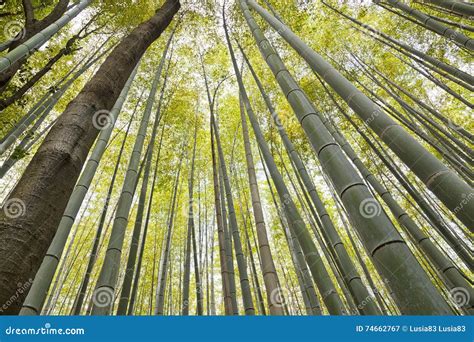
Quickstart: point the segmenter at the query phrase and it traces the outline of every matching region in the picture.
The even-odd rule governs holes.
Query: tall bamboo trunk
[[[458,287],[464,288],[471,294],[466,306],[470,311],[473,306],[473,300],[474,294],[472,288],[464,276],[454,264],[433,242],[397,202],[388,190],[381,184],[364,164],[360,160],[352,149],[343,135],[336,130],[334,124],[330,128],[333,135],[344,150],[347,155],[354,163],[360,172],[384,201],[394,216],[408,233],[416,244],[432,262],[438,272],[445,281],[447,286],[451,289]],[[368,137],[343,109],[336,101],[324,84],[322,85],[340,112],[351,124],[358,132],[372,149],[381,157],[382,156]],[[388,167],[389,165],[385,158],[381,158]]]
[[[313,70],[321,76],[347,103],[354,111],[427,186],[467,227],[474,227],[474,220],[470,214],[474,209],[474,201],[466,201],[464,196],[473,192],[472,188],[456,174],[442,163],[399,125],[385,114],[381,108],[360,91],[289,29],[252,0],[247,0],[248,4],[254,9],[303,57]],[[270,48],[263,51],[266,55],[274,49]],[[296,99],[296,95],[290,97]]]
[[[154,312],[155,315],[164,315],[165,311],[165,297],[166,281],[168,273],[168,269],[172,263],[169,262],[170,256],[170,250],[172,233],[174,221],[176,204],[179,190],[181,168],[184,155],[183,152],[180,157],[177,174],[176,174],[170,213],[163,243],[162,254],[160,259],[160,263],[156,294],[156,304]],[[184,152],[185,146],[182,146]]]
[[[142,92],[128,123],[117,158],[110,183],[107,192],[96,232],[87,265],[84,277],[81,282],[76,300],[71,311],[73,315],[80,315],[89,283],[93,268],[97,257],[99,244],[106,219],[108,210],[118,171],[125,147],[126,142],[130,131],[131,125],[135,116],[143,94]]]
[[[323,124],[325,120],[309,101],[307,96],[299,87],[251,15],[245,1],[241,1],[241,6],[245,17],[254,37],[259,44],[262,54],[274,75],[278,75],[277,80],[305,131],[320,161],[324,171],[331,179],[340,197],[352,218],[366,248],[373,259],[380,273],[389,280],[391,288],[396,296],[396,300],[405,313],[446,314],[451,312],[450,308],[434,286],[388,218],[382,211],[377,211],[376,215],[368,214],[368,208],[379,205],[353,167],[343,154],[342,149],[334,140]],[[259,13],[276,27],[280,27],[281,24],[253,1],[246,1],[254,8],[258,8]],[[327,79],[333,80],[343,78],[331,67],[332,73],[324,73]],[[350,97],[350,104],[362,99],[362,95]],[[285,27],[285,32],[278,31],[285,37],[290,30]],[[312,51],[308,46],[305,50],[305,57]],[[296,42],[300,42],[299,38],[291,33]],[[356,90],[357,94],[362,94],[360,91]],[[344,84],[349,83],[345,78]],[[395,268],[397,272],[390,270]],[[323,59],[319,57],[318,61]]]
[[[273,315],[284,315],[280,296],[275,295],[278,290],[278,279],[269,244],[263,212],[261,204],[260,196],[252,153],[247,123],[245,116],[244,104],[241,94],[240,99],[240,110],[245,152],[250,190],[252,201],[252,205],[256,228],[262,265],[262,271],[264,275],[264,281],[267,292],[267,297],[270,313]],[[237,66],[233,49],[231,44],[225,19],[225,13],[223,13],[224,17],[224,27],[229,51],[239,85],[240,92],[244,91],[240,73]]]
[[[292,233],[298,241],[301,247],[316,284],[321,293],[330,313],[335,314],[344,314],[344,309],[343,305],[328,273],[323,264],[317,249],[309,234],[308,230],[295,204],[292,199],[288,189],[285,184],[282,176],[278,170],[269,148],[260,129],[259,125],[252,108],[243,84],[240,77],[239,84],[242,96],[250,122],[266,163],[276,187],[281,200],[284,205],[284,210]],[[239,74],[236,68],[236,74]]]
[[[24,38],[18,40],[14,40],[9,47],[9,52],[4,56],[0,57],[0,90],[4,89],[23,64],[27,61],[30,54],[31,54],[45,43],[63,27],[69,23],[72,19],[80,13],[90,4],[91,0],[82,0],[67,11],[69,0],[60,0],[58,4],[50,14],[42,20],[36,21],[25,27],[25,34]],[[18,34],[22,35],[23,31]]]
[[[119,199],[117,212],[115,216],[110,239],[104,260],[94,292],[94,305],[92,311],[93,315],[99,315],[110,314],[115,300],[114,294],[117,290],[116,286],[118,281],[120,266],[120,260],[127,226],[134,195],[139,179],[137,170],[139,166],[149,121],[151,116],[151,112],[155,99],[156,92],[163,68],[163,63],[160,63],[154,77],[144,113],[142,117],[124,181]],[[149,148],[145,154],[145,161],[148,154]],[[166,52],[161,60],[164,60]],[[100,298],[104,298],[104,303]]]
[[[474,50],[474,39],[468,37],[462,33],[454,30],[444,25],[420,11],[412,8],[404,3],[400,0],[387,0],[388,3],[393,7],[397,8],[405,13],[410,16],[414,18],[415,22],[424,27],[433,31],[442,36],[454,41],[464,47],[472,51]],[[381,0],[374,0],[375,3],[379,3]]]
[[[254,315],[254,310],[250,286],[247,269],[247,264],[243,253],[240,235],[236,217],[232,195],[232,191],[226,165],[224,158],[224,154],[217,126],[215,122],[214,116],[211,116],[212,123],[214,127],[214,132],[215,132],[217,148],[221,167],[225,191],[229,217],[229,227],[232,235],[239,273],[239,275],[243,300],[244,308],[246,315]]]
[[[117,312],[118,315],[126,315],[132,288],[132,284],[135,273],[135,267],[139,245],[140,235],[142,235],[142,244],[146,239],[146,234],[142,230],[146,199],[148,191],[148,186],[157,132],[162,118],[162,114],[161,110],[168,77],[169,69],[171,63],[168,63],[164,78],[154,122],[148,147],[142,183],[136,216],[128,258],[124,280],[122,284],[122,289]],[[160,72],[163,69],[168,51],[172,41],[176,28],[175,27],[169,38],[162,58],[159,67]],[[170,62],[172,57],[170,53]]]
[[[234,257],[234,253],[232,245],[232,232],[229,226],[229,217],[227,213],[227,204],[222,166],[223,165],[219,164],[219,183],[221,210],[222,211],[223,227],[225,243],[226,259],[227,269],[229,277],[229,290],[232,302],[233,315],[239,315],[239,306],[237,300],[237,292],[235,278]],[[218,148],[217,143],[217,137],[216,140],[216,148]]]
[[[114,127],[113,123],[115,123],[125,101],[136,73],[136,69],[130,77],[110,114],[110,122],[109,127],[102,131],[82,174],[70,198],[61,221],[52,242],[42,263],[35,277],[35,279],[21,310],[20,314],[25,315],[36,315],[40,314],[50,286],[63,251],[67,241],[76,216],[88,191],[90,184],[94,176],[107,145]]]
[[[331,219],[306,169],[293,144],[288,137],[284,128],[281,124],[281,121],[252,66],[248,60],[242,49],[241,50],[244,57],[270,113],[278,127],[278,132],[284,144],[285,148],[293,163],[315,207],[322,225],[326,242],[332,247],[336,254],[335,257],[341,267],[345,281],[355,299],[359,309],[362,313],[374,315],[380,313],[375,304],[367,299],[371,297],[367,289],[364,285],[336,229],[333,224]]]
[[[474,8],[471,3],[461,1],[441,0],[423,0],[449,10],[459,14],[463,16],[470,17],[474,16]]]
[[[202,286],[200,273],[199,268],[198,255],[196,237],[195,226],[194,222],[193,201],[194,175],[195,169],[195,163],[197,140],[197,119],[196,117],[193,148],[191,164],[191,169],[189,179],[189,206],[188,229],[188,238],[192,239],[193,258],[195,278],[196,294],[197,307],[196,310],[197,315],[203,315],[203,307]],[[190,247],[189,241],[188,246]],[[189,253],[189,250],[186,251]]]
[[[230,279],[227,267],[226,254],[226,246],[224,230],[224,226],[221,207],[220,192],[219,175],[217,160],[217,156],[215,150],[215,146],[213,129],[213,125],[211,123],[210,127],[213,173],[214,195],[214,200],[216,215],[216,219],[218,238],[219,252],[221,275],[222,290],[224,302],[225,314],[228,315],[232,315],[234,311],[232,297],[230,291]]]

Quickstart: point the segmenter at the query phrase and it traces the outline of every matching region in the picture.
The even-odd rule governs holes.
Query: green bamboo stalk
[[[141,156],[152,109],[155,101],[155,97],[162,72],[164,63],[169,45],[171,40],[168,40],[164,53],[155,74],[145,109],[134,145],[119,201],[117,212],[114,221],[108,247],[93,296],[96,300],[92,309],[92,314],[97,315],[106,315],[111,313],[113,302],[113,297],[116,287],[120,265],[121,251],[122,251],[126,228],[133,198],[134,190],[134,186],[137,181],[137,172]],[[99,300],[103,298],[105,302]]]
[[[233,312],[232,315],[239,315],[239,306],[237,300],[237,292],[235,278],[234,257],[234,253],[232,245],[232,232],[229,227],[230,223],[230,219],[227,213],[227,203],[222,166],[219,159],[219,182],[221,210],[222,212],[223,228],[225,243],[226,259],[227,269],[229,277],[229,291],[231,296]],[[218,152],[217,138],[216,139],[216,148]],[[213,131],[216,138],[215,127]]]
[[[182,308],[181,313],[182,316],[189,316],[189,302],[190,282],[191,260],[191,243],[192,235],[191,226],[192,204],[191,200],[192,192],[193,191],[189,190],[189,201],[188,222],[186,238],[184,265],[183,278]]]
[[[441,0],[424,0],[423,2],[425,1],[457,13],[463,16],[469,17],[474,16],[474,6],[472,6],[472,3],[465,2],[461,1]]]
[[[325,2],[326,1],[321,1],[324,5],[340,15],[362,27],[373,34],[383,38],[389,42],[414,55],[417,56],[423,60],[457,78],[464,81],[470,85],[474,85],[474,77],[467,73],[457,68],[443,62],[438,59],[420,51],[416,49],[409,45],[397,40],[382,32],[376,29],[369,25],[365,24],[354,18],[346,14]],[[378,38],[371,36],[376,39]]]
[[[373,74],[374,69],[370,67],[359,59],[357,56],[353,55],[357,63],[356,67],[361,67],[363,72],[376,84],[391,96],[409,116],[404,119],[404,115],[399,112],[382,98],[369,89],[358,80],[357,82],[387,107],[398,114],[398,119],[406,124],[411,129],[415,128],[415,134],[429,138],[424,132],[420,130],[413,120],[415,117],[421,125],[425,126],[428,131],[442,144],[448,149],[451,153],[442,150],[438,144],[430,139],[427,141],[448,159],[455,157],[458,161],[457,167],[461,169],[463,173],[470,173],[470,170],[464,165],[466,161],[472,164],[472,159],[473,151],[462,141],[448,132],[444,127],[422,112],[414,108],[400,97],[390,85],[386,86]],[[411,124],[407,121],[411,119]]]
[[[326,243],[321,236],[320,230],[324,232],[323,226],[316,212],[316,211],[304,184],[302,181],[294,162],[290,159],[291,165],[303,194],[301,192],[294,181],[292,176],[283,158],[282,152],[278,149],[276,149],[286,175],[296,195],[298,202],[301,207],[302,212],[305,216],[320,248],[329,265],[329,267],[332,271],[337,283],[339,286],[346,300],[345,304],[349,306],[351,312],[358,312],[358,311],[354,303],[353,297],[349,292],[348,287],[341,276],[341,266],[331,245]],[[365,305],[363,301],[364,305],[360,305],[362,310]],[[366,299],[370,299],[370,297],[366,297]]]
[[[234,307],[232,297],[230,290],[230,278],[227,266],[227,258],[224,224],[222,214],[222,207],[220,197],[220,193],[219,174],[217,162],[217,156],[215,150],[215,146],[213,128],[213,124],[210,125],[211,145],[213,172],[214,198],[218,239],[221,274],[222,291],[224,299],[225,315],[232,315],[234,312]]]
[[[238,70],[239,69],[235,69],[239,82],[239,86],[249,119],[266,163],[271,175],[278,193],[283,203],[285,203],[284,209],[290,228],[292,234],[294,234],[302,248],[304,256],[313,276],[315,282],[319,289],[325,303],[328,309],[331,314],[343,314],[345,309],[339,296],[335,289],[331,279],[325,268],[321,258],[315,245],[310,236],[309,232],[294,203],[280,173],[277,168],[254,113],[252,108]]]
[[[307,315],[321,315],[321,309],[313,286],[311,276],[307,277],[307,272],[303,271],[303,267],[307,269],[304,257],[301,259],[298,255],[295,247],[298,243],[296,239],[294,240],[290,238],[290,231],[287,220],[285,220],[282,207],[284,205],[279,205],[276,199],[276,196],[270,181],[269,173],[260,149],[259,150],[260,160],[261,160],[267,184],[269,188],[273,204],[277,212],[277,215],[284,233],[290,253],[290,257],[294,267],[301,293],[304,302]],[[287,311],[287,307],[283,297],[282,297],[284,306],[283,306]],[[283,274],[286,280],[286,274],[283,267]],[[279,282],[278,287],[282,289],[280,282]],[[278,294],[282,296],[282,292]]]
[[[134,280],[128,308],[127,315],[131,315],[134,313],[135,299],[138,291],[138,287],[140,278],[141,268],[145,247],[146,239],[142,239],[140,248],[140,252],[137,264],[135,270],[135,276]],[[160,135],[160,139],[158,147],[157,155],[154,167],[154,171],[152,184],[151,189],[155,189],[156,182],[158,178],[158,166],[160,161],[164,135],[166,125],[164,120],[162,127]],[[148,203],[147,212],[144,225],[144,232],[143,237],[147,236],[151,213],[153,208],[152,206],[154,197],[154,191],[151,191]],[[156,265],[155,264],[156,248],[156,240],[157,236],[155,230],[155,236],[153,257],[153,261],[152,265]],[[153,285],[150,292],[149,303],[152,303],[153,293]],[[148,312],[149,316],[151,313],[152,305],[150,304]],[[153,267],[152,282],[154,278],[154,266]],[[163,114],[166,115],[165,110]]]
[[[112,176],[102,210],[91,251],[85,273],[84,277],[81,282],[78,293],[71,312],[74,315],[80,315],[86,294],[91,275],[96,259],[100,240],[105,223],[108,209],[109,207],[119,167],[123,154],[132,123],[143,95],[144,91],[143,90],[136,104],[127,126],[117,158]]]
[[[374,67],[374,71],[379,75],[389,84],[397,89],[404,94],[414,102],[422,108],[444,123],[450,129],[459,135],[474,142],[474,135],[469,132],[461,127],[456,127],[451,120],[447,118],[441,113],[434,108],[428,105],[410,92],[398,84],[391,80],[384,74],[381,71]]]
[[[262,271],[264,275],[264,282],[267,292],[267,297],[271,315],[284,315],[280,296],[274,295],[278,289],[278,279],[269,244],[260,197],[254,163],[251,148],[247,122],[245,117],[244,102],[243,96],[240,94],[240,109],[242,128],[242,134],[243,134],[248,176],[254,217],[257,231],[257,235],[259,243],[259,248],[262,264]],[[241,75],[238,69],[234,53],[230,40],[228,30],[225,19],[225,13],[223,13],[224,17],[224,28],[229,51],[241,92],[243,88],[243,83],[241,79]]]
[[[60,18],[55,22],[20,45],[2,57],[0,57],[0,73],[2,73],[15,63],[24,58],[44,44],[63,27],[66,25],[84,9],[90,4],[91,0],[81,0],[80,2],[69,10]]]
[[[217,147],[222,173],[227,203],[229,218],[229,226],[234,244],[241,286],[244,308],[246,315],[254,315],[254,309],[248,275],[246,262],[243,253],[239,230],[236,217],[232,195],[232,191],[225,161],[224,154],[217,126],[213,114],[211,118],[215,134]]]
[[[178,170],[175,178],[173,194],[171,205],[170,213],[163,242],[162,253],[160,260],[160,264],[158,278],[156,294],[156,304],[154,312],[155,315],[162,315],[166,312],[165,307],[165,297],[166,281],[168,272],[168,268],[173,264],[169,262],[171,250],[170,251],[172,233],[174,222],[176,203],[179,190],[180,178],[182,163],[184,156],[185,146],[181,147],[183,152],[180,157],[179,160]],[[170,284],[171,282],[171,274],[170,276]]]
[[[414,18],[416,23],[420,25],[437,33],[438,34],[456,42],[472,51],[474,50],[474,39],[468,37],[462,33],[452,29],[446,26],[432,18],[427,15],[421,11],[412,8],[399,0],[386,0],[391,6],[399,9],[408,15]],[[380,0],[373,0],[376,4],[380,3]]]
[[[245,1],[241,1],[242,11],[267,63],[270,67],[310,140],[324,170],[331,179],[340,197],[352,218],[365,246],[379,271],[389,282],[398,304],[404,313],[445,314],[451,313],[451,310],[419,264],[400,235],[384,212],[377,210],[375,214],[370,210],[380,206],[354,168],[345,157],[341,148],[334,140],[324,125],[325,120],[312,105],[307,96],[298,86],[269,42],[251,15]],[[248,1],[254,7],[259,7],[259,12],[266,13],[265,18],[269,17],[272,24],[279,27],[280,23],[252,1]],[[285,27],[285,32],[278,31],[282,35],[287,33],[289,29]],[[331,74],[324,73],[326,77],[331,79]]]
[[[122,284],[122,289],[116,315],[125,315],[129,304],[131,289],[132,291],[132,284],[135,273],[135,267],[139,242],[143,224],[143,216],[145,208],[145,204],[148,190],[148,186],[154,149],[158,127],[162,118],[161,110],[168,77],[170,63],[169,62],[164,75],[163,85],[162,87],[154,122],[148,147],[142,183],[136,216],[128,258],[124,280]],[[159,68],[162,69],[164,65],[168,50],[174,35],[176,29],[176,25],[169,38],[165,48],[163,58],[161,59]],[[146,238],[146,235],[142,235],[143,243]],[[170,55],[170,61],[172,57],[172,52]]]
[[[195,127],[193,148],[191,166],[190,174],[189,179],[189,207],[188,228],[191,233],[193,256],[195,279],[196,292],[197,310],[197,315],[203,315],[203,309],[202,286],[199,268],[198,255],[196,237],[195,226],[194,222],[193,201],[194,174],[195,168],[196,147],[197,143],[197,116],[196,121]]]
[[[20,312],[21,315],[36,315],[40,314],[50,286],[69,235],[72,226],[93,178],[111,135],[117,118],[125,101],[136,73],[135,69],[123,89],[114,107],[107,116],[107,120],[110,120],[106,126],[101,132],[94,148],[81,176],[78,181],[66,208],[53,240],[43,261],[36,275],[33,283]]]
[[[356,113],[427,186],[467,227],[474,227],[474,220],[471,213],[474,212],[474,201],[466,201],[466,196],[474,192],[470,186],[429,152],[399,125],[384,113],[381,108],[360,91],[318,54],[314,51],[288,28],[272,16],[252,0],[248,0],[249,5],[259,13],[306,61],[310,65],[314,72],[320,75],[348,104]],[[274,52],[272,48],[263,50],[267,56]],[[297,95],[286,92],[288,96],[295,99]]]
[[[400,224],[408,233],[421,251],[429,258],[434,265],[436,270],[444,280],[446,284],[451,290],[455,288],[463,288],[470,293],[468,302],[465,304],[467,309],[472,310],[474,302],[474,291],[463,275],[453,263],[432,241],[398,203],[387,189],[381,184],[356,155],[342,134],[337,131],[332,124],[331,129],[332,133],[347,155],[353,162],[364,177],[384,201],[394,216]],[[351,124],[375,152],[375,146],[361,129],[339,105],[324,84],[322,83],[325,89],[337,107],[339,111]]]
[[[371,297],[367,289],[363,283],[347,251],[345,246],[332,222],[332,221],[322,202],[313,182],[310,177],[305,166],[281,123],[279,116],[264,89],[258,77],[243,50],[244,49],[240,49],[270,113],[274,120],[278,128],[278,132],[284,144],[285,148],[301,178],[302,181],[307,190],[316,210],[322,225],[324,234],[323,235],[327,242],[336,253],[335,258],[339,264],[345,281],[355,299],[359,309],[363,314],[376,315],[380,313],[377,307],[372,301],[368,301]]]

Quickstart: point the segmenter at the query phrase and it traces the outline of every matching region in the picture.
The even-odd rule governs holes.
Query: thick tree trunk
[[[111,124],[107,129],[102,131],[95,145],[91,155],[71,196],[54,238],[40,267],[37,273],[33,284],[24,303],[20,314],[27,315],[36,315],[41,313],[41,310],[60,259],[67,241],[76,216],[88,191],[102,157],[110,140],[114,125]],[[123,106],[136,73],[136,70],[130,77],[116,103],[111,113],[111,122],[115,122],[119,115]]]
[[[49,133],[8,199],[21,204],[21,215],[7,215],[10,207],[4,208],[0,214],[0,303],[6,303],[17,291],[17,283],[24,283],[34,276],[52,239],[88,153],[99,132],[94,126],[93,115],[99,111],[109,111],[117,99],[124,85],[138,62],[150,44],[156,40],[166,28],[180,7],[179,0],[167,0],[160,10],[149,20],[138,26],[118,45],[79,94],[68,106]],[[2,313],[14,313],[18,311],[20,302],[13,304]]]
[[[6,135],[2,142],[0,144],[0,155],[2,155],[24,132],[40,115],[48,115],[60,99],[61,97],[78,78],[106,54],[108,49],[97,56],[94,55],[90,57],[78,71],[74,73],[72,77],[68,79],[69,73],[63,79],[58,82],[32,107]]]

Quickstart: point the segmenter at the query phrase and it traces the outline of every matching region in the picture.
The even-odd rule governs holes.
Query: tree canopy
[[[472,288],[474,206],[473,175],[472,52],[474,48],[471,4],[454,1],[347,1],[165,0],[81,1],[13,0],[0,5],[0,166],[0,312],[4,314],[222,315],[417,314],[473,314],[474,296]]]

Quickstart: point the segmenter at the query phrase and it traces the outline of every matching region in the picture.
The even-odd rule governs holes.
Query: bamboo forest
[[[0,0],[0,314],[5,315],[91,315],[180,316],[281,315],[474,315],[473,267],[474,195],[474,96],[474,2],[450,0]]]

